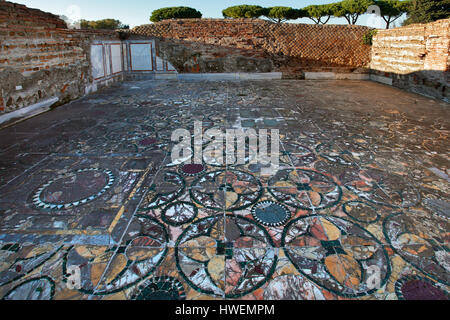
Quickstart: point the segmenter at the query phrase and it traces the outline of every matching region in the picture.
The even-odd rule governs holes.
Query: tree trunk
[[[386,23],[386,29],[389,29],[391,20],[391,18],[389,15],[387,18],[384,16],[382,16],[383,19]]]
[[[321,23],[325,25],[329,20],[330,20],[331,16],[327,16],[329,17],[326,19],[327,20]]]
[[[351,21],[350,17],[349,17],[345,15],[344,14],[344,18],[347,20],[348,24],[352,24]]]

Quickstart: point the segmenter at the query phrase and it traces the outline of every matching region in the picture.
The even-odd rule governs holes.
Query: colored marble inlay
[[[78,206],[94,200],[110,189],[114,182],[114,177],[111,171],[91,168],[81,169],[74,172],[63,174],[51,180],[38,189],[33,198],[33,203],[38,207],[44,209],[57,210],[66,209]]]
[[[399,299],[406,300],[450,300],[449,294],[429,280],[417,277],[405,277],[397,281],[395,285],[396,293]]]
[[[267,226],[278,226],[282,225],[288,221],[291,216],[289,209],[281,204],[270,201],[263,201],[253,206],[252,210],[252,214],[255,219],[260,223]]]
[[[180,167],[179,172],[184,175],[191,176],[195,176],[200,174],[204,172],[205,170],[205,169],[204,165],[200,164],[185,164]]]
[[[161,81],[131,82],[95,93],[46,113],[0,130],[0,299],[11,300],[224,300],[231,299],[254,300],[447,300],[450,287],[449,210],[448,146],[450,110],[429,99],[410,95],[368,82],[316,81]],[[278,129],[280,141],[279,170],[271,176],[263,173],[268,167],[249,143],[233,146],[245,152],[245,163],[237,163],[233,152],[225,150],[213,155],[206,152],[215,140],[210,133],[242,128],[256,131]],[[189,149],[183,159],[172,159],[173,146],[172,135],[176,129],[187,129],[190,133],[185,142]],[[193,163],[194,147],[203,152],[202,163]],[[201,130],[194,132],[194,124],[200,124]]]
[[[182,284],[177,279],[170,277],[156,277],[148,280],[139,286],[137,292],[133,295],[132,299],[135,300],[184,300],[186,297],[184,289]]]

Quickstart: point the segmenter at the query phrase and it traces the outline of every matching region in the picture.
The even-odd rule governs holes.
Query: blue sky
[[[108,18],[118,19],[131,27],[149,23],[149,18],[152,11],[161,7],[176,6],[187,6],[195,8],[203,13],[203,18],[222,18],[221,10],[232,5],[247,4],[254,4],[266,7],[275,6],[287,6],[298,8],[313,4],[322,4],[336,2],[333,0],[262,0],[258,1],[246,0],[231,1],[229,0],[219,2],[214,0],[173,0],[169,1],[157,0],[53,0],[8,0],[18,3],[24,4],[31,8],[37,8],[44,11],[51,12],[58,15],[63,14],[70,17],[70,12],[79,12],[80,18],[88,20],[96,20]],[[369,16],[365,15],[358,20],[358,24],[375,26]],[[332,18],[329,23],[342,24],[347,24],[346,20],[342,18]],[[301,23],[313,23],[308,18],[295,21]]]

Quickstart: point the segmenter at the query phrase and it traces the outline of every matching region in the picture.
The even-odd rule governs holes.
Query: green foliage
[[[450,18],[450,0],[412,0],[409,6],[408,13],[408,17],[403,24],[406,25],[416,23],[427,23],[435,21],[441,19]]]
[[[312,5],[308,6],[303,9],[306,13],[306,17],[310,18],[312,20],[317,24],[326,24],[330,19],[334,12],[334,7],[335,9],[336,4],[326,4],[324,5]]]
[[[333,7],[333,15],[337,17],[344,17],[349,24],[356,24],[357,20],[361,15],[366,13],[368,7],[375,4],[375,0],[343,0],[342,2],[336,3]]]
[[[308,17],[308,13],[307,12],[304,8],[300,9],[293,9],[297,11],[296,15],[297,17],[297,19],[303,18],[307,18]]]
[[[289,20],[293,20],[298,19],[301,12],[300,10],[297,10],[290,7],[278,6],[274,7],[267,8],[267,12],[264,15],[269,19],[275,22],[280,23]]]
[[[254,5],[239,5],[235,6],[229,7],[222,11],[224,18],[258,18],[262,16],[267,15],[269,10],[260,6]]]
[[[368,31],[363,35],[363,38],[362,43],[368,45],[372,45],[373,43],[373,38],[377,33],[378,31],[376,29],[372,29]]]
[[[84,19],[80,20],[80,25],[81,29],[106,29],[110,30],[123,29],[129,29],[129,25],[124,25],[121,21],[113,19],[106,19],[93,21],[83,20]]]
[[[386,29],[389,29],[390,25],[395,21],[400,18],[403,14],[408,12],[408,9],[411,2],[409,0],[405,1],[393,0],[378,0],[374,3],[381,8],[381,15],[383,19],[386,23]]]
[[[151,22],[158,22],[162,20],[171,19],[179,19],[198,18],[202,18],[202,13],[193,8],[188,7],[184,7],[171,7],[161,8],[156,10],[152,12],[150,19]]]

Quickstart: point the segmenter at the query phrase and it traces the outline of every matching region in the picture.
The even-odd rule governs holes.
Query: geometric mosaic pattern
[[[350,299],[448,299],[450,282],[448,144],[450,111],[434,101],[369,82],[257,81],[203,82],[150,81],[129,83],[100,92],[0,131],[0,299],[189,300],[219,299],[278,300],[316,299],[321,300]],[[193,131],[195,121],[202,122],[202,133],[209,129],[278,129],[280,133],[280,170],[273,176],[262,175],[265,163],[234,164],[227,153],[223,154],[225,162],[195,164],[173,162],[171,134],[176,129],[184,128]],[[247,145],[245,159],[252,160],[252,150]],[[202,139],[200,147],[205,151],[211,142]]]
[[[107,191],[114,184],[114,177],[111,171],[107,170],[100,170],[96,168],[87,168],[85,169],[80,169],[73,173],[63,174],[51,180],[38,189],[36,194],[33,198],[33,202],[38,208],[45,209],[66,209],[84,204],[97,198]],[[87,179],[89,183],[82,184]],[[77,192],[81,194],[76,195]]]

